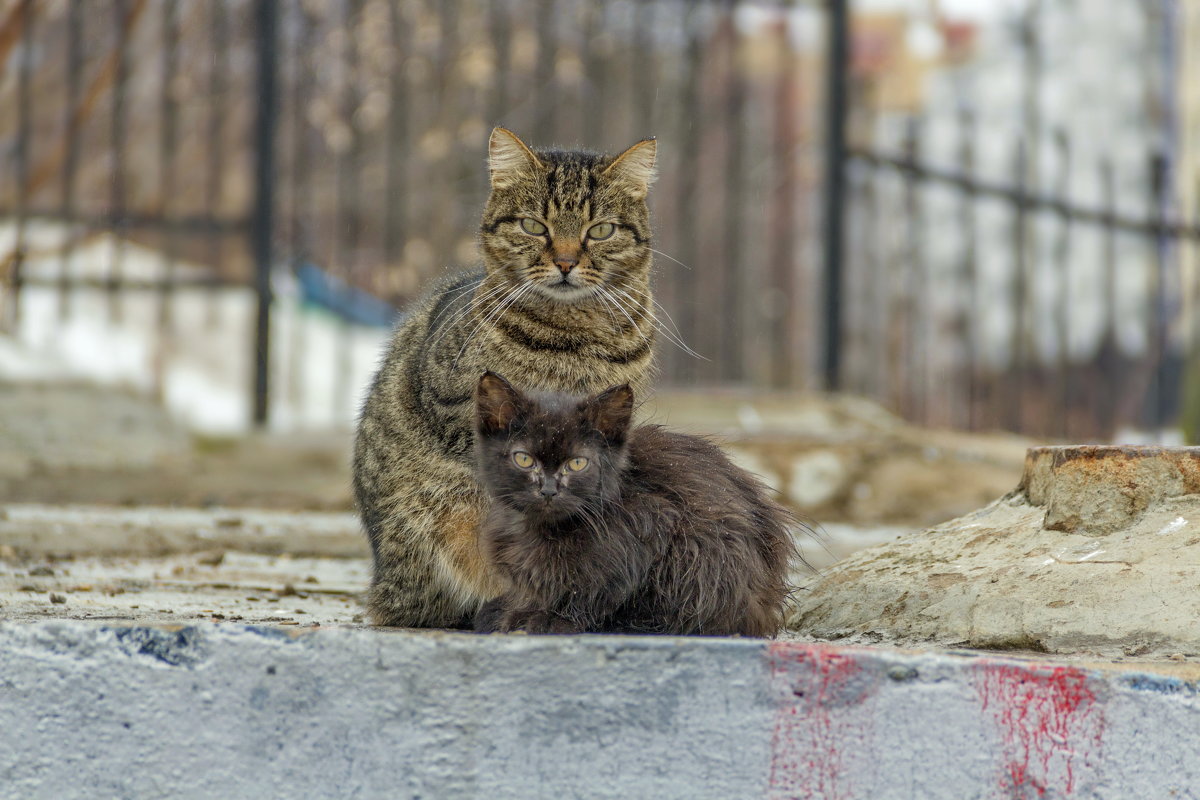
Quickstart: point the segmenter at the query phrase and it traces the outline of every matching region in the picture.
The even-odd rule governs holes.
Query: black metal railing
[[[157,337],[176,342],[196,335],[173,309],[184,288],[202,286],[216,307],[231,287],[254,293],[250,320],[242,327],[248,415],[264,422],[280,393],[303,393],[305,381],[279,377],[283,359],[332,376],[331,422],[348,423],[363,387],[347,343],[364,324],[383,322],[444,270],[474,263],[476,219],[486,196],[485,143],[491,126],[503,123],[537,144],[583,145],[611,152],[651,133],[660,139],[660,180],[653,192],[658,295],[668,327],[704,359],[663,340],[660,360],[664,384],[844,389],[876,398],[907,417],[932,424],[1082,438],[1105,438],[1123,426],[1159,428],[1180,419],[1180,388],[1198,327],[1182,301],[1179,262],[1200,243],[1196,224],[1173,210],[1176,165],[1161,148],[1094,164],[1101,196],[1073,196],[1069,178],[1083,169],[1063,131],[1047,136],[1035,112],[1013,139],[1006,173],[985,170],[975,146],[983,133],[966,113],[953,143],[928,140],[918,114],[872,109],[855,71],[851,3],[736,0],[338,0],[321,5],[289,0],[13,0],[0,6],[0,105],[15,112],[0,116],[0,222],[14,233],[0,263],[6,288],[3,326],[19,334],[24,295],[33,290],[57,292],[59,320],[72,319],[79,290],[103,291],[118,318],[131,293],[155,293]],[[328,281],[320,303],[343,332],[327,363],[316,363],[301,341],[283,342],[272,319],[281,274]],[[1077,347],[1080,313],[1069,281],[1098,281],[1106,324]],[[1134,169],[1146,173],[1143,212],[1117,202],[1116,181]],[[861,120],[906,117],[906,135],[889,145]],[[99,235],[107,238],[102,264],[79,265],[79,252]],[[1033,154],[1049,142],[1059,156],[1054,174],[1033,169]],[[1049,79],[1032,50],[1022,77],[1032,89]],[[1077,275],[1082,248],[1098,238],[1099,265]],[[127,269],[133,249],[158,259],[158,270]],[[1136,269],[1146,289],[1131,300],[1122,288]],[[948,196],[951,222],[933,208]]]

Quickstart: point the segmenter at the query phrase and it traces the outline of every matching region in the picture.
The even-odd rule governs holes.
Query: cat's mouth
[[[542,284],[542,293],[552,299],[562,302],[574,302],[594,294],[594,290],[589,286],[577,284],[570,281],[567,276],[563,276],[561,279]]]

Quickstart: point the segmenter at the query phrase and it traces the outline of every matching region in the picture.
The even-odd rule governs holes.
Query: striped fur
[[[585,152],[531,151],[513,133],[497,128],[488,147],[492,190],[485,208],[480,233],[484,269],[455,276],[435,287],[398,326],[366,399],[356,438],[353,470],[356,500],[374,555],[374,571],[367,603],[375,624],[417,627],[466,626],[482,601],[498,594],[497,579],[480,554],[477,531],[487,503],[472,469],[473,393],[480,376],[487,370],[503,373],[518,389],[588,394],[625,382],[645,397],[651,381],[655,321],[650,286],[650,228],[645,196],[653,176],[655,142],[644,140],[615,158]],[[588,236],[597,224],[613,222],[613,234],[600,240]]]

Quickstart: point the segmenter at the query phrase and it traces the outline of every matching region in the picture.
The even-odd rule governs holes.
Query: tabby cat
[[[481,377],[477,391],[476,449],[480,479],[493,499],[481,530],[482,549],[504,582],[502,596],[484,605],[476,618],[476,630],[568,633],[617,631],[686,634],[773,636],[781,627],[790,563],[798,556],[789,529],[790,515],[770,499],[756,478],[734,464],[712,442],[652,425],[630,428],[634,392],[625,384],[586,398],[558,394],[526,395],[492,372]]]
[[[583,151],[530,150],[513,132],[497,127],[489,141],[490,192],[479,231],[484,269],[451,277],[425,296],[398,327],[366,399],[356,437],[353,469],[356,500],[373,552],[373,576],[366,604],[375,624],[420,627],[468,626],[481,601],[498,593],[500,584],[478,550],[478,528],[487,502],[474,476],[472,447],[475,386],[486,369],[502,372],[520,388],[584,394],[625,382],[643,392],[651,383],[655,320],[650,285],[651,255],[647,191],[654,178],[655,140],[640,141],[614,158]]]

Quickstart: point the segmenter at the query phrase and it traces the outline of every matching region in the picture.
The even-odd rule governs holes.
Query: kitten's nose
[[[553,263],[557,266],[564,276],[568,274],[578,263],[578,257],[567,254],[555,254]]]
[[[553,479],[542,481],[540,493],[543,498],[547,500],[551,499],[558,494],[558,489],[556,483]]]

